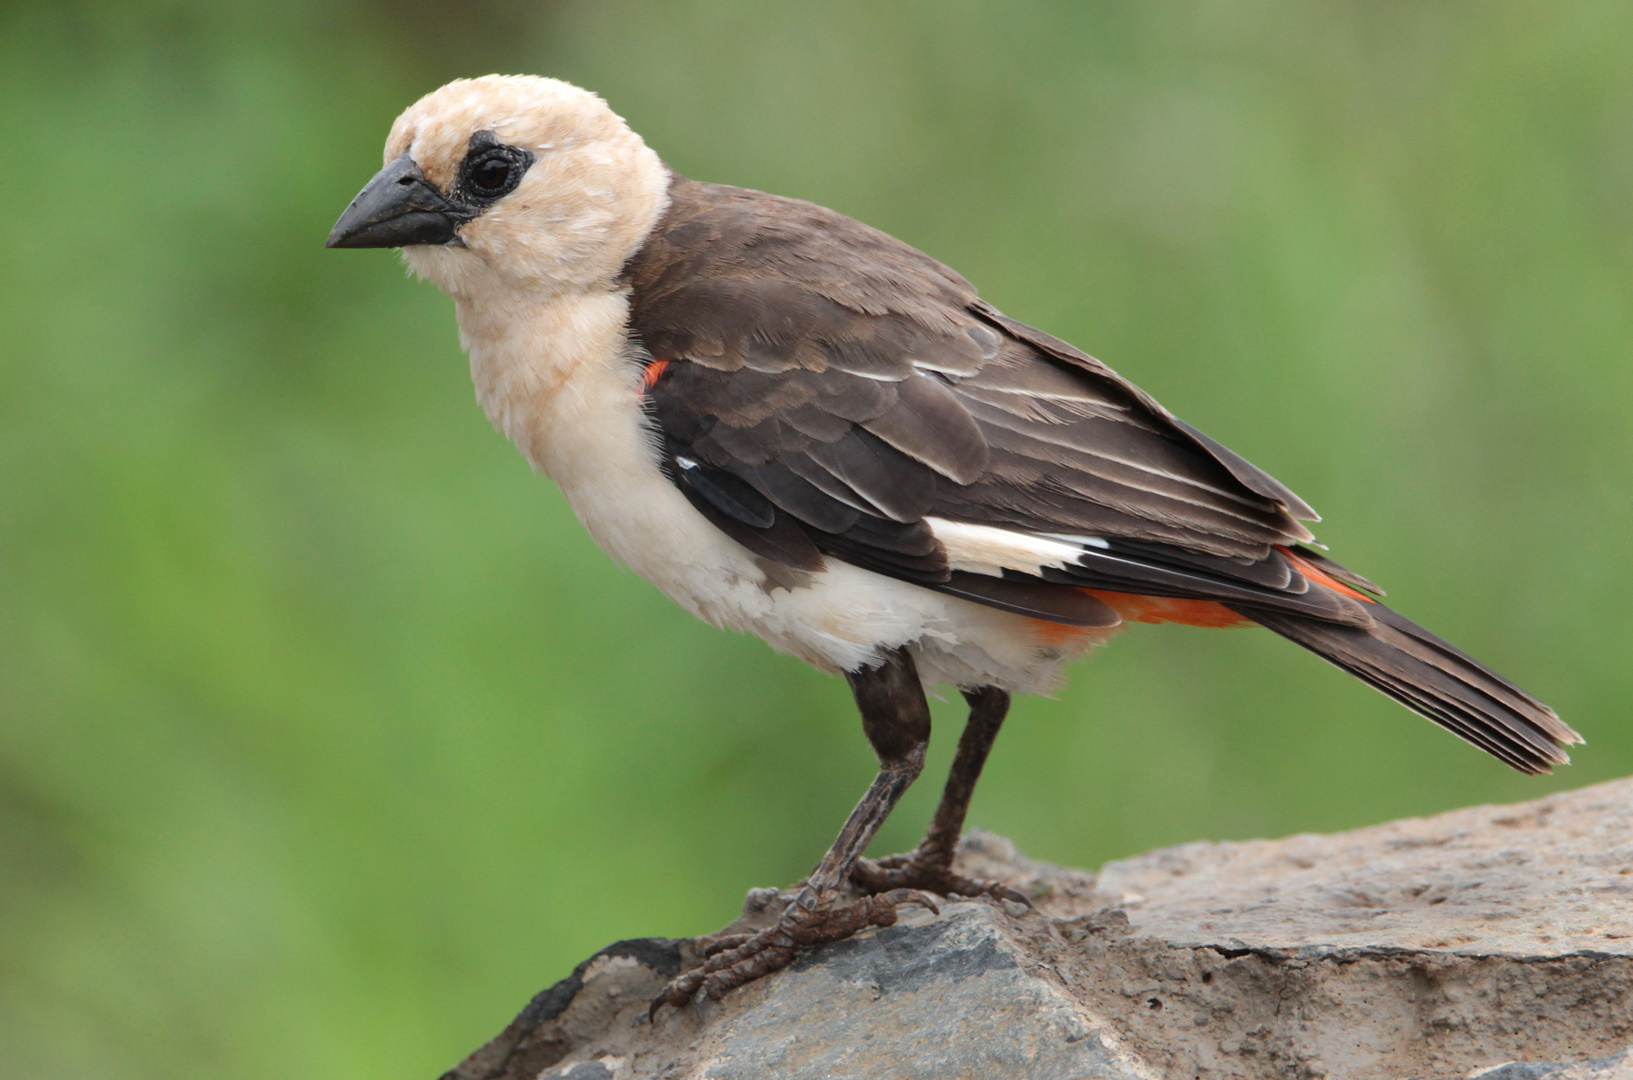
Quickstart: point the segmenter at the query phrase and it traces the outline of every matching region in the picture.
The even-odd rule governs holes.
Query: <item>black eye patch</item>
[[[534,155],[527,150],[499,143],[491,132],[483,131],[473,136],[459,170],[457,185],[458,195],[467,201],[479,204],[489,203],[502,197],[516,188],[535,159]]]

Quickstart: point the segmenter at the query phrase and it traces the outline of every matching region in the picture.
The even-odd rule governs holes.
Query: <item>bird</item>
[[[1523,773],[1548,772],[1581,737],[1535,697],[1382,603],[1383,589],[1329,558],[1306,524],[1320,517],[1286,485],[1190,425],[1096,358],[993,307],[958,273],[890,235],[811,202],[681,177],[596,94],[550,77],[493,75],[453,81],[413,103],[391,126],[382,167],[343,212],[326,241],[329,248],[398,248],[409,269],[451,296],[480,406],[537,470],[552,478],[598,545],[704,622],[745,632],[848,682],[880,769],[832,845],[772,927],[719,940],[703,964],[674,977],[651,1007],[715,998],[788,965],[801,951],[895,922],[904,905],[936,910],[935,895],[1027,900],[1003,884],[960,876],[953,862],[975,784],[1015,696],[1057,687],[1067,664],[1131,623],[1265,626]],[[930,733],[927,688],[955,686],[970,708],[941,799],[922,842],[910,852],[873,861],[862,854],[923,765]]]

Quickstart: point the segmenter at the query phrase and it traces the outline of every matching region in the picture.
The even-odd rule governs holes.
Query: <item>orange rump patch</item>
[[[1175,623],[1207,628],[1226,628],[1254,625],[1252,620],[1216,602],[1203,600],[1150,596],[1109,591],[1084,589],[1084,591],[1106,602],[1126,621],[1146,623]]]
[[[1111,606],[1125,622],[1152,623],[1174,623],[1206,628],[1229,628],[1255,625],[1255,621],[1215,601],[1143,595],[1093,589],[1080,589]],[[1298,572],[1317,584],[1366,603],[1377,603],[1375,599],[1339,581],[1284,546],[1277,549]],[[1041,642],[1048,645],[1064,645],[1078,642],[1091,633],[1105,633],[1034,618],[1034,626]]]
[[[1226,628],[1254,625],[1254,621],[1216,602],[1203,600],[1161,597],[1086,589],[1085,591],[1108,603],[1125,621],[1148,623],[1175,623],[1207,628]],[[1377,603],[1374,599],[1339,581],[1284,547],[1277,547],[1295,569],[1315,583],[1366,603]]]

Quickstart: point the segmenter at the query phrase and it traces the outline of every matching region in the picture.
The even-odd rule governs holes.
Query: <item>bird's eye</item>
[[[505,188],[510,177],[511,167],[509,162],[500,158],[489,158],[477,164],[471,173],[472,185],[484,194],[493,194]]]
[[[464,171],[464,186],[469,193],[482,200],[492,200],[507,194],[518,186],[532,157],[509,147],[496,147],[469,158]]]

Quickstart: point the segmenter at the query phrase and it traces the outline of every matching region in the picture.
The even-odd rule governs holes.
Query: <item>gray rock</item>
[[[1633,1079],[1633,779],[1509,807],[1479,807],[1335,835],[1177,847],[1106,865],[1097,876],[1028,862],[1000,837],[977,833],[965,838],[959,869],[974,876],[999,878],[1035,898],[1036,909],[977,900],[946,903],[939,917],[910,908],[900,924],[811,952],[788,970],[712,1001],[646,1018],[647,1003],[674,973],[695,963],[709,940],[644,939],[610,945],[532,1002],[502,1033],[444,1080],[636,1080],[1031,1077],[1065,1080],[1154,1080],[1165,1077],[1548,1080]],[[776,919],[790,894],[755,889],[729,933],[762,927]]]
[[[832,1077],[888,1077],[916,1080],[961,1076],[984,1077],[1026,1076],[1049,1080],[1102,1077],[1108,1080],[1151,1080],[1153,1074],[1125,1052],[1102,1020],[1036,970],[1001,928],[1001,915],[983,904],[954,904],[929,923],[893,927],[821,950],[765,988],[750,1007],[725,1010],[701,1043],[688,1075],[715,1080],[763,1080],[767,1077],[813,1080]]]
[[[1633,1051],[1626,1051],[1611,1056],[1578,1063],[1531,1063],[1511,1062],[1469,1074],[1468,1080],[1633,1080]]]

